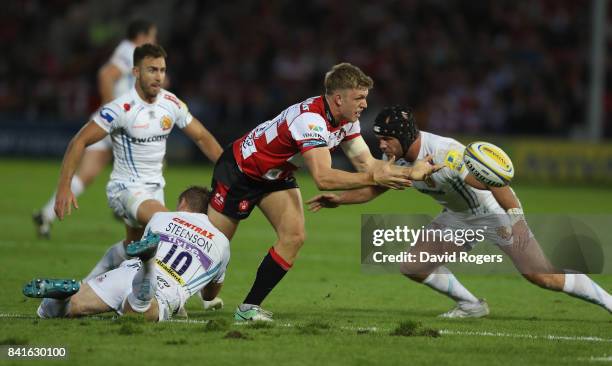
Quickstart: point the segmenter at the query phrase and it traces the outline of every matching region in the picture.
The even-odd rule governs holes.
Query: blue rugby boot
[[[44,298],[65,299],[73,295],[79,291],[80,287],[79,282],[74,279],[57,279],[39,278],[31,281],[23,286],[23,294],[28,297],[37,298]]]
[[[126,254],[131,257],[136,257],[140,258],[143,262],[148,260],[154,257],[156,253],[158,245],[160,241],[160,235],[149,232],[142,240],[131,242],[126,249]]]

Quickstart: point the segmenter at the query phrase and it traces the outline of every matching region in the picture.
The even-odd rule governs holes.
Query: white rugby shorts
[[[139,259],[132,259],[122,262],[120,266],[115,269],[102,274],[88,281],[88,284],[100,299],[120,315],[123,315],[123,308],[128,296],[132,291],[132,281],[142,266],[142,264]],[[158,303],[159,311],[159,321],[169,320],[186,301],[177,284],[156,271],[157,283],[155,294]]]
[[[139,228],[144,227],[137,221],[137,214],[139,206],[146,200],[156,200],[165,206],[163,186],[159,183],[134,183],[122,181],[112,180],[107,184],[106,190],[109,207],[113,210],[114,214],[123,218],[125,223],[132,228]]]

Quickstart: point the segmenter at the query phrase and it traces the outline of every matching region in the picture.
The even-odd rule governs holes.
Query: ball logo
[[[172,121],[168,116],[164,116],[161,120],[160,123],[162,130],[166,131],[172,127]]]
[[[492,144],[485,142],[474,142],[467,146],[464,153],[463,160],[470,173],[480,181],[489,186],[499,187],[507,185],[512,179],[514,175],[514,170],[512,162],[506,153],[498,147]]]
[[[492,159],[498,164],[503,166],[506,170],[509,169],[509,165],[506,159],[500,154],[499,153],[488,146],[481,146],[480,149],[482,152]]]

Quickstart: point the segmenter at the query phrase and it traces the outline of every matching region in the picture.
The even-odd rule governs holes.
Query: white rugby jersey
[[[151,231],[160,235],[161,239],[156,256],[156,274],[165,280],[165,285],[174,287],[178,285],[183,304],[192,295],[198,292],[210,282],[220,283],[224,281],[225,273],[230,257],[229,241],[224,235],[210,223],[207,215],[198,213],[180,212],[158,212],[151,219],[145,229],[145,233]]]
[[[432,197],[441,205],[450,211],[476,214],[480,214],[498,208],[497,202],[490,191],[475,189],[463,181],[469,172],[462,163],[459,171],[448,168],[444,168],[435,173],[426,181],[413,181],[412,186],[419,191]],[[417,160],[422,159],[428,155],[432,155],[434,163],[444,163],[450,151],[458,151],[462,156],[465,146],[453,139],[421,131],[421,145]],[[414,164],[402,159],[396,160],[396,164],[409,167]],[[387,160],[387,156],[383,155],[383,160]]]
[[[193,119],[186,105],[173,94],[162,89],[154,102],[150,104],[142,100],[133,87],[129,92],[103,106],[93,117],[94,122],[111,135],[113,147],[114,162],[111,180],[116,180],[140,183],[158,183],[163,187],[165,183],[162,173],[162,165],[166,150],[166,141],[175,124],[182,129],[188,125]]]
[[[132,74],[133,62],[133,56],[135,48],[136,48],[134,43],[126,39],[126,40],[121,41],[114,51],[108,62],[117,67],[121,71],[121,76],[114,85],[113,92],[113,96],[116,97],[120,96],[129,91],[134,85],[135,79]]]

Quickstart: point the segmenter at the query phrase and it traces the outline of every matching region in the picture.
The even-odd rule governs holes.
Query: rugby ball
[[[488,186],[499,187],[506,186],[513,178],[514,174],[514,170],[512,162],[509,157],[502,149],[497,146],[487,142],[478,141],[469,144],[464,151],[463,160],[465,165],[471,174],[477,179]]]

